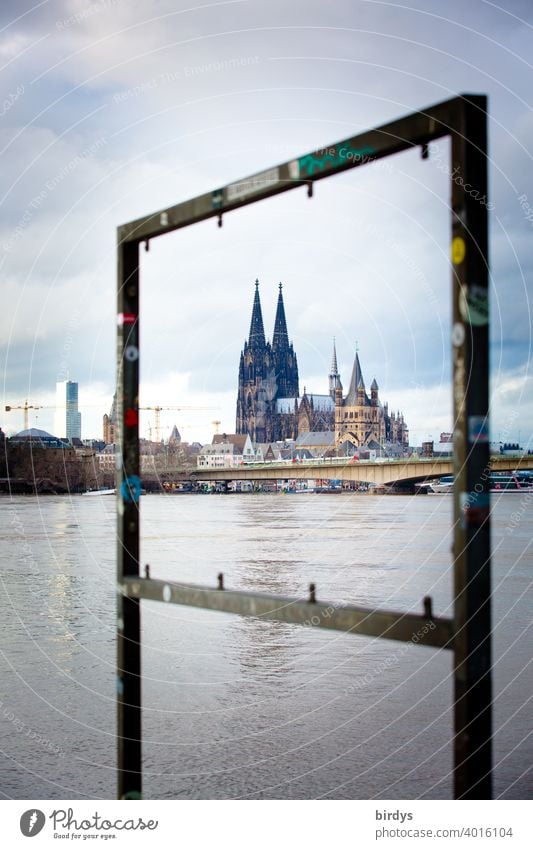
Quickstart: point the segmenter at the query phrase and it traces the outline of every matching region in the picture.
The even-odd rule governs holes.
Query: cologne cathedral
[[[259,291],[259,283],[256,279],[249,336],[241,353],[239,367],[236,427],[236,434],[249,434],[254,443],[267,443],[296,438],[303,433],[335,431],[335,446],[349,449],[366,448],[382,448],[387,442],[407,447],[409,438],[408,430],[402,415],[388,412],[388,406],[380,403],[377,381],[373,380],[369,396],[366,391],[358,355],[356,352],[349,388],[345,398],[337,364],[335,343],[329,377],[329,394],[308,393],[305,388],[300,396],[297,357],[288,335],[281,282],[280,285],[272,342],[266,342]]]

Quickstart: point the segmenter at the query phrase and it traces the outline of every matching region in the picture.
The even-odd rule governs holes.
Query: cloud
[[[115,377],[115,242],[117,225],[195,195],[461,91],[488,91],[490,98],[490,169],[492,292],[492,362],[496,377],[529,372],[530,332],[531,227],[517,198],[524,193],[533,206],[533,181],[529,148],[533,116],[527,105],[531,86],[527,28],[507,11],[486,5],[483,20],[472,6],[451,2],[445,12],[362,3],[224,3],[178,11],[171,0],[149,5],[106,0],[83,4],[64,1],[21,11],[20,3],[3,3],[2,16],[8,27],[4,43],[6,91],[22,91],[5,112],[1,142],[5,196],[0,219],[0,259],[5,297],[13,307],[3,323],[4,390],[17,397],[46,398],[67,358],[71,376],[98,399],[111,398]],[[317,184],[311,201],[302,189],[226,216],[221,231],[212,220],[153,242],[141,259],[142,325],[142,380],[157,389],[160,404],[176,392],[173,375],[189,376],[179,391],[192,398],[224,397],[225,429],[232,429],[239,352],[248,329],[254,278],[260,276],[266,331],[271,334],[278,282],[284,281],[289,332],[297,350],[302,385],[328,372],[332,335],[336,335],[342,367],[348,376],[357,339],[364,369],[403,410],[412,428],[434,431],[449,420],[450,343],[449,184],[441,163],[448,156],[448,142],[438,142],[423,161],[419,149]],[[516,401],[531,429],[530,409],[525,395]],[[494,406],[505,408],[508,395],[495,393]],[[512,10],[530,19],[527,6],[518,3]],[[73,315],[82,317],[72,331]]]

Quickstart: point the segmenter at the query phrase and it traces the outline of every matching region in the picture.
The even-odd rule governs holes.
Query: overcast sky
[[[2,101],[0,105],[2,200],[0,224],[2,409],[0,425],[9,433],[22,428],[22,412],[3,413],[4,405],[28,403],[46,407],[31,414],[31,424],[52,430],[56,379],[79,381],[83,437],[101,436],[101,415],[109,409],[115,382],[116,284],[116,226],[463,92],[488,93],[490,154],[492,438],[531,440],[533,425],[533,384],[530,361],[533,212],[532,9],[531,0],[379,2],[375,0],[237,0],[209,3],[173,0],[40,0],[4,0],[1,6]],[[207,410],[165,412],[162,425],[178,424],[184,438],[208,441],[215,418],[228,433],[234,430],[239,353],[248,331],[255,277],[259,278],[266,333],[272,335],[278,283],[283,282],[289,333],[297,351],[301,388],[326,393],[333,335],[343,382],[347,387],[357,341],[367,387],[376,376],[382,399],[403,410],[415,442],[451,429],[449,213],[448,143],[433,143],[428,161],[414,151],[320,182],[311,201],[300,189],[225,216],[222,230],[212,220],[153,241],[142,257],[141,405],[204,406]],[[144,434],[154,415],[145,412],[142,422]]]

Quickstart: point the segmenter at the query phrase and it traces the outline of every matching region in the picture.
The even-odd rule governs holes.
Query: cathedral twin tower
[[[388,412],[388,405],[382,406],[379,400],[377,382],[373,379],[370,396],[366,392],[358,355],[356,354],[348,394],[343,398],[341,382],[337,367],[335,345],[329,379],[329,393],[325,395],[304,392],[300,398],[297,358],[288,336],[281,282],[280,284],[272,343],[266,341],[259,292],[259,283],[256,279],[255,290],[249,336],[240,355],[236,420],[236,433],[249,435],[253,442],[264,443],[296,438],[307,432],[335,431],[335,445],[355,450],[360,447],[380,448],[387,442],[399,443],[403,446],[408,446],[408,431],[402,415]]]
[[[254,442],[272,442],[286,437],[279,434],[279,429],[276,424],[277,401],[283,398],[289,398],[293,401],[299,397],[299,384],[297,358],[288,337],[281,282],[279,286],[279,292],[272,344],[266,341],[259,293],[259,283],[256,279],[249,338],[241,352],[239,368],[239,383],[237,407],[236,432],[241,434],[248,433]]]

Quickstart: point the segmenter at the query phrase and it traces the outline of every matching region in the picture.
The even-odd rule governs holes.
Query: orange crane
[[[218,409],[218,408],[190,406],[165,406],[157,405],[155,406],[145,406],[139,407],[139,410],[149,410],[154,411],[155,425],[155,431],[156,441],[160,443],[161,428],[160,417],[161,411],[166,410],[180,411],[187,410],[207,410]]]
[[[29,410],[52,409],[56,408],[52,406],[38,405],[29,405],[27,399],[23,405],[5,405],[5,411],[9,412],[13,410],[24,410],[24,429],[28,431],[29,425]]]

